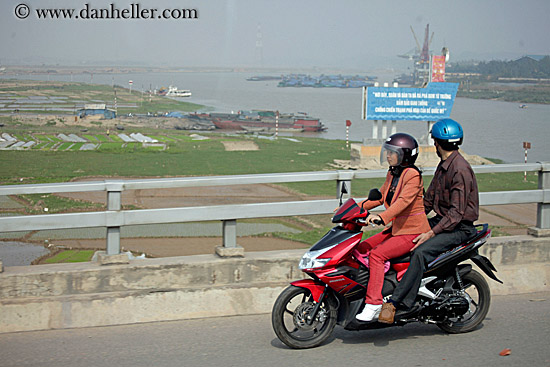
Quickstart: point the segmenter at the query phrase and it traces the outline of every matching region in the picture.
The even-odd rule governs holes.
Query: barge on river
[[[282,131],[298,132],[302,131],[309,132],[317,132],[326,130],[326,127],[322,124],[318,118],[311,117],[305,113],[280,113],[276,111],[266,111],[254,110],[252,111],[240,111],[236,113],[211,113],[193,114],[188,117],[201,121],[209,121],[215,125],[217,129],[256,131],[274,131],[278,129]]]

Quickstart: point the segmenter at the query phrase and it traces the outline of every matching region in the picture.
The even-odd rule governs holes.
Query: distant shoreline
[[[85,74],[92,75],[119,75],[139,73],[244,73],[271,74],[281,74],[290,72],[295,73],[299,72],[312,73],[362,73],[366,71],[330,69],[324,70],[301,68],[297,69],[285,68],[225,67],[158,67],[136,66],[127,67],[119,66],[74,66],[46,65],[34,66],[3,66],[4,70],[0,73],[0,77],[7,78],[24,75],[31,76],[80,75]],[[510,82],[506,83],[480,82],[472,84],[465,80],[448,80],[454,82],[459,82],[460,86],[457,97],[511,102],[525,104],[550,104],[550,84],[546,82],[518,83]]]

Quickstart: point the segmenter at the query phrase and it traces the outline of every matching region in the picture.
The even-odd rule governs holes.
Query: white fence
[[[340,196],[340,187],[345,182],[350,192],[352,180],[357,179],[385,177],[387,170],[368,170],[346,171],[333,171],[222,176],[195,177],[133,180],[109,180],[92,182],[22,185],[0,186],[0,195],[105,191],[107,195],[107,211],[95,212],[0,217],[0,232],[97,227],[106,227],[106,255],[120,254],[120,227],[130,225],[190,222],[218,220],[223,222],[223,245],[228,248],[236,247],[236,222],[240,219],[268,217],[325,214],[332,213],[337,204],[338,199],[231,205],[131,210],[121,210],[121,194],[123,190],[177,188],[188,187],[299,182],[336,181],[336,197]],[[476,173],[527,172],[538,172],[538,190],[488,192],[480,193],[480,205],[538,203],[536,227],[543,230],[550,230],[550,163],[543,163],[472,166]],[[435,168],[426,168],[423,173],[429,175],[434,174]]]

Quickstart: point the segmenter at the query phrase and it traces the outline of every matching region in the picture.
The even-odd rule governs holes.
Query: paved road
[[[198,366],[373,366],[500,366],[550,366],[550,292],[510,296],[495,296],[488,316],[482,328],[470,333],[457,335],[447,335],[433,325],[413,325],[372,331],[350,332],[337,328],[333,339],[321,347],[309,350],[289,350],[277,339],[271,328],[269,315],[261,315],[166,322],[110,327],[16,333],[0,335],[0,366],[56,366],[96,366],[131,367]],[[504,357],[498,355],[505,348],[511,348],[511,355]]]

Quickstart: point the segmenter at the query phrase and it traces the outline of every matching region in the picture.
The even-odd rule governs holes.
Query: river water
[[[364,138],[371,138],[373,122],[361,120],[361,89],[317,88],[277,88],[278,81],[250,82],[245,79],[256,74],[240,72],[181,72],[176,73],[94,74],[92,78],[89,74],[28,76],[19,76],[23,79],[57,80],[105,84],[109,85],[113,83],[127,87],[129,80],[133,80],[133,91],[139,91],[175,85],[180,89],[191,89],[193,96],[182,100],[205,105],[224,112],[251,109],[270,109],[285,112],[305,112],[320,119],[329,129],[324,133],[308,133],[307,136],[315,136],[328,139],[346,139],[345,120],[352,120],[352,125],[349,131],[349,140],[362,142]],[[463,148],[466,153],[500,159],[507,163],[521,163],[525,160],[524,141],[530,142],[532,147],[528,152],[528,162],[550,161],[550,105],[529,104],[527,108],[520,108],[518,103],[458,98],[455,102],[451,117],[461,123],[465,131]],[[397,123],[397,131],[409,133],[418,138],[427,134],[427,126],[425,122],[406,121]],[[392,81],[393,75],[383,75],[378,77],[380,82]],[[293,133],[295,137],[306,133]]]
[[[42,246],[25,243],[14,241],[0,241],[0,260],[2,260],[4,266],[19,266],[30,265],[32,261],[50,252]]]

